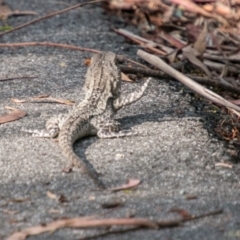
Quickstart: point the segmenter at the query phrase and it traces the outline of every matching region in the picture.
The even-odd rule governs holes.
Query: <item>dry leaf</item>
[[[192,215],[187,211],[183,209],[173,208],[169,211],[171,212],[175,212],[182,216],[183,219],[187,219],[192,217]]]
[[[197,38],[197,39],[193,45],[193,48],[197,50],[200,54],[202,56],[206,49],[206,40],[208,32],[207,29],[207,24],[205,20],[203,30],[201,32]]]
[[[15,198],[17,199],[12,199],[11,202],[19,203],[29,201],[31,200],[28,198]]]
[[[1,2],[0,3],[0,19],[7,19],[9,15],[10,16],[12,13],[12,11],[9,6],[4,3],[4,1],[3,1]]]
[[[65,197],[67,196],[65,196],[62,194],[61,194],[58,199],[59,202],[61,203],[68,202],[68,199]]]
[[[69,173],[73,171],[72,166],[67,166],[63,168],[62,171],[62,172],[67,173]]]
[[[182,49],[182,50],[184,57],[185,57],[193,64],[197,66],[204,71],[209,78],[211,77],[211,73],[208,69],[204,64],[203,62],[199,60],[196,56],[199,56],[199,52],[190,45],[188,45],[188,46]]]
[[[123,81],[132,82],[133,82],[127,75],[122,72],[121,73],[121,78]]]
[[[22,99],[11,98],[11,101],[15,103],[23,103],[27,101],[23,99]]]
[[[58,64],[62,67],[67,67],[67,64],[65,62],[61,62]]]
[[[193,200],[199,198],[195,195],[187,195],[186,198],[186,200]]]
[[[86,60],[85,58],[84,65],[89,66],[91,65],[91,58],[87,58]]]
[[[47,196],[52,199],[58,200],[60,198],[58,196],[50,191],[47,191]]]
[[[0,117],[0,124],[1,124],[17,120],[22,118],[28,114],[24,111],[15,109],[14,111],[8,114],[1,116]]]
[[[137,179],[129,179],[127,183],[120,186],[109,189],[112,191],[117,191],[124,190],[128,189],[133,188],[140,184],[141,180]]]
[[[13,11],[11,9],[8,5],[7,6],[3,0],[1,3],[0,1],[0,19],[6,19],[11,16],[16,15],[14,16],[29,15],[37,15],[37,13],[32,11],[21,11],[17,10]]]
[[[217,163],[216,162],[215,167],[224,167],[232,169],[233,167],[234,166],[230,163],[229,163],[219,162],[221,163]]]
[[[106,209],[119,207],[124,205],[124,202],[119,200],[114,200],[116,201],[113,201],[102,203],[101,207]]]

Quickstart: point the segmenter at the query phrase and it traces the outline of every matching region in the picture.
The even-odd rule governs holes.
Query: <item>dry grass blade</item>
[[[176,79],[181,82],[185,85],[199,94],[205,97],[215,103],[219,104],[228,108],[231,108],[237,111],[240,111],[240,107],[239,107],[235,105],[223,98],[219,95],[211,91],[199,84],[195,82],[189,78],[173,68],[167,64],[159,58],[151,54],[145,52],[141,50],[138,50],[137,55],[139,56],[146,61],[165,72]]]
[[[0,117],[0,124],[1,124],[17,120],[24,117],[24,115],[25,117],[27,113],[24,111],[15,109],[14,111],[8,114],[1,116]]]

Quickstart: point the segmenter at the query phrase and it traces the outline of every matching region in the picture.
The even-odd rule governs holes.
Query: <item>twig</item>
[[[65,219],[54,221],[49,223],[45,225],[41,225],[27,228],[19,232],[17,232],[8,237],[7,240],[13,240],[18,239],[21,237],[22,240],[26,239],[29,236],[39,234],[46,232],[51,232],[61,228],[82,228],[103,227],[116,225],[119,226],[139,226],[148,228],[157,229],[158,225],[153,221],[146,218],[120,218],[98,219],[94,219],[83,217],[78,217],[80,218]]]
[[[83,228],[81,229],[96,227],[124,226],[132,226],[136,229],[142,227],[153,229],[163,228],[170,227],[175,227],[181,225],[183,222],[201,218],[208,216],[219,214],[223,212],[222,210],[218,210],[186,219],[182,219],[169,221],[153,220],[146,218],[102,218],[94,219],[91,217],[83,217],[68,219],[57,220],[44,225],[41,225],[27,228],[19,232],[17,232],[8,237],[7,240],[11,240],[20,239],[24,240],[29,236],[35,235],[47,232],[51,232],[61,228]],[[135,229],[130,229],[133,230]]]
[[[73,50],[86,51],[94,53],[100,53],[101,51],[93,49],[87,48],[78,47],[73,45],[57,43],[49,42],[20,42],[18,43],[0,43],[0,47],[21,47],[38,46],[55,47],[60,48],[69,49]]]
[[[146,48],[153,51],[154,52],[158,54],[163,55],[165,56],[166,54],[165,52],[158,49],[153,46],[155,46],[161,45],[138,36],[126,30],[122,29],[114,29],[112,30],[119,34],[129,39],[138,44],[144,48]]]
[[[219,210],[218,210],[203,214],[189,218],[185,219],[168,221],[156,221],[161,228],[174,227],[180,226],[182,222],[190,221],[202,218],[209,216],[211,216],[223,213],[223,210],[221,209]],[[125,233],[131,231],[135,231],[139,229],[141,227],[137,226],[133,226],[135,227],[130,227],[126,229],[117,229],[105,231],[101,233],[97,234],[93,236],[88,236],[78,239],[81,240],[92,239],[112,234],[121,233],[119,234]]]
[[[6,34],[20,29],[43,20],[53,17],[53,16],[61,14],[69,11],[83,6],[87,4],[91,4],[99,2],[101,2],[104,0],[93,0],[95,1],[91,1],[78,4],[72,6],[59,11],[55,12],[52,13],[36,19],[32,21],[26,23],[16,27],[15,28],[8,31],[6,31],[0,34],[0,37]]]
[[[240,107],[239,107],[235,105],[223,98],[219,95],[211,91],[199,84],[195,82],[186,76],[171,67],[159,58],[153,55],[148,53],[141,50],[138,50],[137,55],[139,56],[146,61],[165,72],[184,84],[185,85],[199,94],[205,97],[215,103],[230,108],[240,111]]]
[[[145,76],[155,77],[165,79],[171,79],[175,80],[174,78],[160,71],[156,70],[139,68],[137,67],[127,67],[123,65],[120,65],[120,69],[125,73],[136,74],[141,74]],[[208,79],[200,77],[194,76],[187,74],[185,75],[197,82],[205,85],[208,86],[218,87],[224,90],[230,91],[234,93],[240,94],[240,88],[235,87],[228,84],[225,84],[222,82],[217,81],[212,79]]]
[[[101,53],[101,51],[99,50],[89,48],[85,48],[67,44],[56,43],[52,42],[20,42],[18,43],[0,43],[0,47],[6,47],[10,48],[17,47],[23,47],[36,46],[55,47],[60,48],[73,50],[84,51],[95,53]],[[144,66],[144,65],[132,60],[121,55],[117,55],[120,60],[125,60],[129,62],[142,67],[146,69],[148,69],[148,67]]]
[[[195,220],[206,217],[216,215],[221,214],[223,213],[223,209],[219,209],[219,210],[212,211],[207,213],[202,214],[188,218],[182,219],[181,221],[183,222]]]
[[[106,230],[103,232],[90,236],[85,236],[77,239],[80,240],[84,240],[93,239],[109,235],[114,234],[121,234],[126,233],[131,231],[135,231],[139,229],[138,225],[137,227],[133,226],[135,227],[130,227],[123,229]]]
[[[32,79],[37,78],[39,77],[36,77],[32,76],[34,77],[27,76],[23,76],[21,77],[14,77],[4,78],[0,79],[0,81],[16,80],[25,79]]]

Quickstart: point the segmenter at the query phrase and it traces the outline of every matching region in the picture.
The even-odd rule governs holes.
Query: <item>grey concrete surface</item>
[[[180,227],[161,230],[144,230],[106,236],[99,239],[230,239],[240,239],[240,220],[239,165],[235,164],[232,169],[215,167],[215,163],[223,161],[232,161],[230,151],[226,144],[215,136],[211,123],[211,117],[192,103],[192,95],[178,84],[171,81],[152,80],[144,97],[138,102],[120,112],[117,117],[125,129],[132,128],[139,131],[139,135],[127,138],[99,140],[95,137],[82,140],[75,145],[75,149],[79,156],[92,164],[108,187],[120,185],[128,178],[139,178],[142,182],[136,190],[113,193],[102,191],[97,191],[91,179],[76,169],[70,174],[62,173],[62,168],[68,164],[62,155],[57,143],[53,140],[34,138],[20,131],[21,127],[43,129],[46,121],[52,115],[67,112],[69,106],[52,103],[26,103],[18,104],[11,102],[11,98],[23,99],[41,94],[50,94],[54,97],[80,101],[83,96],[82,87],[86,70],[84,60],[92,55],[90,53],[44,47],[29,47],[18,49],[0,49],[0,77],[29,75],[39,77],[33,80],[19,80],[0,82],[0,115],[6,113],[5,105],[26,110],[28,115],[20,120],[0,125],[0,239],[4,239],[12,233],[25,228],[65,217],[72,217],[101,214],[106,214],[106,217],[135,216],[161,219],[165,220],[179,218],[178,214],[168,212],[172,208],[182,208],[194,215],[212,211],[220,208],[224,210],[223,214],[189,222]],[[13,42],[44,41],[72,44],[78,46],[112,51],[136,59],[137,46],[127,43],[125,39],[110,30],[110,26],[125,27],[124,23],[116,17],[106,13],[98,4],[86,6],[35,24],[0,38],[1,43]],[[78,1],[43,1],[31,0],[22,1],[5,1],[15,9],[36,11],[41,15],[67,7]],[[97,230],[62,229],[53,233],[38,235],[28,239],[76,239],[98,233]],[[124,206],[110,212],[102,208],[102,204],[116,199],[125,202]],[[33,19],[30,15],[8,19],[7,24],[15,26]],[[47,191],[64,195],[68,201],[61,203],[47,196]],[[142,84],[140,80],[135,84],[123,83],[123,91],[127,92],[137,88]],[[195,195],[197,199],[189,200],[185,199],[190,195]],[[126,26],[132,31],[138,31],[132,27]],[[203,104],[198,102],[198,107]]]

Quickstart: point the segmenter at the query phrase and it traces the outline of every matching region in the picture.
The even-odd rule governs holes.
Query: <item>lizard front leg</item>
[[[118,110],[124,106],[125,106],[137,101],[138,100],[142,97],[146,89],[151,78],[148,78],[139,91],[131,93],[125,96],[121,96],[115,100],[114,100],[113,104],[114,110]]]

